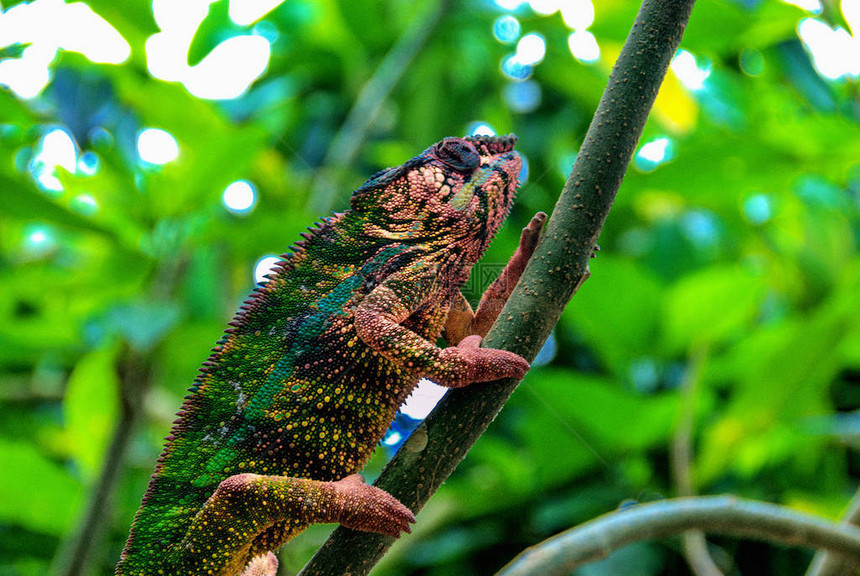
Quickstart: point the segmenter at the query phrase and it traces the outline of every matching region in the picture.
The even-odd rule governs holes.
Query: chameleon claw
[[[547,214],[543,212],[538,212],[532,218],[528,225],[522,231],[519,245],[527,260],[531,257],[537,244],[540,239],[543,227],[547,219]]]

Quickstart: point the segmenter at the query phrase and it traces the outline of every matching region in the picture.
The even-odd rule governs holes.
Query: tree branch
[[[843,557],[829,553],[822,550],[816,554],[807,572],[807,576],[847,576],[856,575],[858,566],[860,566],[860,562],[851,562]],[[860,490],[858,490],[847,507],[847,510],[843,520],[844,525],[852,525],[856,526],[860,525]]]
[[[567,574],[583,564],[605,557],[613,551],[632,542],[669,536],[693,529],[719,534],[749,538],[792,545],[816,547],[849,556],[856,562],[860,561],[860,529],[853,526],[840,526],[814,516],[802,513],[777,505],[740,499],[728,496],[684,498],[651,503],[604,515],[553,537],[536,546],[526,550],[499,572],[496,576],[520,576],[539,574],[547,576]]]
[[[51,573],[61,576],[76,576],[87,573],[91,552],[99,542],[98,534],[105,524],[111,502],[128,453],[128,447],[132,439],[132,433],[141,416],[143,397],[150,386],[150,371],[149,361],[135,351],[127,351],[120,381],[119,395],[120,405],[120,416],[116,425],[100,476],[92,492],[89,503],[80,525],[75,534],[56,554],[52,566]]]
[[[699,345],[692,350],[688,362],[687,375],[681,387],[681,407],[679,420],[673,440],[670,456],[671,471],[677,494],[686,497],[695,496],[692,459],[692,444],[697,397],[704,363],[708,353],[708,345]],[[708,543],[702,530],[683,532],[682,539],[684,554],[691,569],[696,576],[723,576],[723,573],[711,557],[708,550]]]
[[[534,358],[555,325],[569,299],[588,275],[588,266],[595,244],[641,135],[650,110],[688,20],[694,0],[645,0],[617,61],[577,159],[535,254],[485,342],[486,346],[514,351],[530,360]],[[465,456],[516,388],[517,381],[505,380],[449,391],[433,412],[411,436],[375,483],[417,513]],[[304,576],[339,573],[366,574],[391,546],[393,539],[377,534],[359,533],[340,526],[300,573]]]

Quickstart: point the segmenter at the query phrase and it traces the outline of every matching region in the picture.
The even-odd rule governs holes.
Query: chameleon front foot
[[[441,385],[454,388],[463,386],[476,382],[483,382],[506,378],[521,379],[529,369],[529,363],[519,355],[505,350],[479,347],[482,338],[478,335],[472,335],[465,338],[455,347],[449,347],[441,350],[439,362],[427,374],[428,378]]]
[[[522,231],[519,245],[519,249],[522,253],[522,257],[526,262],[530,259],[541,236],[542,231],[547,219],[547,214],[543,212],[537,212],[526,227]]]

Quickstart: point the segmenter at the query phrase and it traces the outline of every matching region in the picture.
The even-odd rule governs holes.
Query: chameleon
[[[277,559],[272,552],[312,523],[339,523],[349,528],[399,537],[415,520],[411,511],[385,491],[365,483],[359,474],[402,404],[423,376],[450,388],[507,377],[522,378],[530,364],[513,352],[479,347],[535,249],[546,214],[538,213],[523,231],[518,248],[473,311],[460,289],[511,209],[523,161],[514,148],[516,136],[447,137],[401,165],[378,172],[352,194],[349,209],[326,218],[310,228],[244,302],[204,362],[179,411],[138,510],[115,572],[118,576],[168,574],[228,576],[276,573]],[[441,349],[436,343],[442,336],[449,345]]]

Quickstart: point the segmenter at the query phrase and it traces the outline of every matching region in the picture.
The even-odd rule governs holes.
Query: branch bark
[[[521,576],[541,574],[546,576],[568,574],[579,566],[604,557],[620,547],[636,541],[671,536],[692,529],[718,534],[752,538],[772,542],[821,548],[851,558],[855,563],[860,562],[860,528],[848,525],[837,525],[817,517],[772,504],[745,500],[728,496],[683,498],[657,502],[607,514],[553,537],[534,547],[527,549],[499,572],[496,576]]]
[[[486,346],[513,351],[532,361],[555,325],[569,299],[588,275],[588,265],[600,232],[635,149],[667,69],[681,39],[695,0],[644,0],[613,71],[578,156],[535,253],[521,279],[485,341]],[[519,382],[504,380],[450,391],[399,451],[375,483],[417,513],[463,458],[504,405]],[[392,544],[394,539],[382,535],[356,532],[340,526],[300,573],[304,576],[328,574],[366,575]]]
[[[820,550],[815,556],[807,572],[807,576],[847,576],[856,575],[860,561],[851,562],[841,556],[830,553],[824,550]],[[858,490],[847,507],[847,510],[843,520],[844,525],[849,525],[860,526],[860,490]]]

